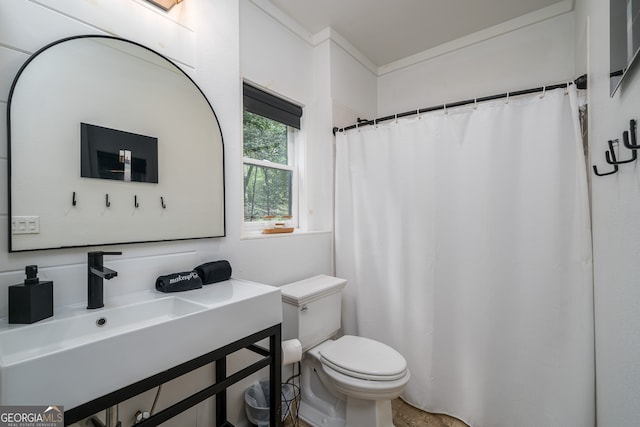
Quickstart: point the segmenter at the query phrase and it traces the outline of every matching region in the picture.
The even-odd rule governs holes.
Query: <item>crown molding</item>
[[[336,44],[372,73],[377,76],[378,74],[378,66],[376,65],[363,54],[344,37],[334,29],[330,27],[326,27],[326,28],[317,33],[312,38],[314,48],[315,47],[328,40]]]
[[[248,0],[252,3],[311,46],[315,47],[329,40],[335,43],[376,76],[381,76],[446,54],[540,22],[570,12],[574,9],[575,0],[564,0],[544,8],[479,31],[396,61],[380,66],[376,65],[333,28],[328,27],[315,34],[310,33],[296,21],[276,6],[269,0]]]
[[[276,6],[269,0],[248,0],[253,4],[300,38],[308,44],[313,47],[313,35],[296,21]]]
[[[502,23],[451,41],[435,47],[388,64],[378,67],[377,75],[381,76],[446,54],[517,30],[572,11],[574,7],[574,0],[564,0],[536,11],[532,12]]]

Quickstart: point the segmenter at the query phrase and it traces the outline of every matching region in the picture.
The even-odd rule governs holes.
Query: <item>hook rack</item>
[[[608,145],[609,149],[605,152],[605,159],[608,164],[613,165],[613,170],[604,173],[599,172],[596,165],[592,165],[595,175],[600,176],[605,176],[615,174],[619,170],[617,165],[630,163],[636,160],[638,156],[636,150],[640,149],[640,145],[636,144],[636,121],[632,119],[630,122],[630,126],[629,131],[623,131],[623,145],[628,149],[632,151],[631,158],[623,160],[617,160],[614,147],[615,143],[620,146],[618,139],[608,141]]]
[[[632,158],[625,160],[617,160],[614,149],[614,144],[618,144],[619,146],[619,142],[616,138],[616,140],[608,140],[609,150],[605,152],[605,156],[607,163],[614,165],[629,163],[637,159],[637,155],[636,150],[632,150]],[[625,134],[627,133],[625,130]]]
[[[77,192],[73,191],[72,194],[72,206],[76,207],[78,203],[77,198]],[[108,193],[106,193],[105,196],[105,205],[108,209],[111,205],[111,203],[110,198]],[[134,207],[139,209],[140,205],[137,195],[134,195]],[[166,209],[167,207],[165,203],[164,198],[163,196],[160,196],[160,200],[162,209]]]

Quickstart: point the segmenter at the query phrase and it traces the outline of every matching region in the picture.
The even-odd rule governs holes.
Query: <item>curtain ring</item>
[[[564,94],[567,95],[569,94],[569,89],[568,89],[570,84],[572,84],[572,82],[567,82],[567,84],[564,89]]]
[[[510,94],[511,93],[507,92],[506,99],[505,103],[508,104],[509,102],[509,98]]]
[[[544,86],[543,89],[541,96],[540,94],[540,99],[543,99],[545,97],[546,91],[546,86]]]
[[[477,108],[477,98],[474,98],[474,105],[473,109],[476,110]]]
[[[421,109],[417,109],[416,112],[418,119],[421,119],[420,110]]]
[[[375,128],[378,128],[377,119],[378,118],[374,118],[374,124]]]
[[[395,122],[397,125],[398,121],[398,116],[399,115],[395,114]]]
[[[443,106],[444,114],[447,115],[448,113],[447,109],[447,105],[445,104],[443,104]]]

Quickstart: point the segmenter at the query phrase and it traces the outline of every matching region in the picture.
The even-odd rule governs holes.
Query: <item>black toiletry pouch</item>
[[[205,285],[227,280],[231,277],[232,269],[229,262],[224,260],[205,263],[198,266],[194,269],[200,277],[202,281]]]
[[[202,282],[199,275],[194,271],[189,271],[185,272],[177,273],[161,276],[157,278],[155,286],[158,291],[167,293],[168,292],[176,292],[189,290],[193,289],[202,288]]]

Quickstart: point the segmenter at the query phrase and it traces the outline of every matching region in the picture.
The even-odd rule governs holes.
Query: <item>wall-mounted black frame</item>
[[[172,241],[201,239],[217,237],[224,237],[226,233],[225,182],[224,139],[218,118],[211,104],[202,90],[191,77],[164,55],[148,47],[136,42],[113,36],[99,35],[79,35],[64,38],[53,42],[43,47],[30,56],[21,67],[15,76],[8,95],[7,114],[8,166],[7,192],[8,196],[9,219],[8,224],[8,252],[16,252],[55,249],[80,248],[101,245],[115,245]],[[94,39],[115,40],[135,46],[156,55],[163,60],[172,65],[175,72],[188,80],[201,95],[217,124],[217,128],[220,135],[220,142],[222,146],[222,155],[220,161],[222,187],[221,192],[222,196],[221,233],[200,235],[196,237],[183,237],[173,238],[126,240],[116,242],[112,241],[107,242],[95,241],[85,244],[68,244],[57,246],[53,245],[49,247],[22,249],[14,249],[12,243],[12,227],[11,223],[12,207],[12,164],[11,159],[13,138],[11,130],[12,116],[12,102],[14,97],[16,86],[24,72],[35,59],[52,48],[63,43],[83,39]],[[74,193],[73,207],[82,202],[82,194],[78,193],[73,189],[68,189],[69,194]],[[168,200],[167,204],[171,204],[171,199],[164,193],[161,209],[166,208],[164,201]]]

